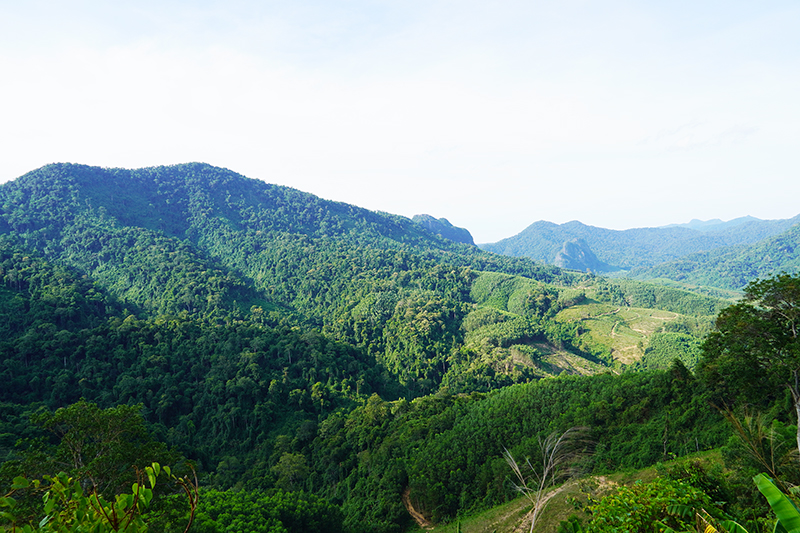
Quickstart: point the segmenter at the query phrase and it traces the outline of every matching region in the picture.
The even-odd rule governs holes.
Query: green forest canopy
[[[415,505],[433,520],[446,520],[511,499],[502,446],[521,456],[535,453],[537,437],[577,424],[592,427],[598,444],[593,467],[596,472],[650,465],[665,458],[720,446],[729,434],[721,416],[705,401],[702,383],[685,367],[698,361],[702,337],[725,301],[673,288],[562,271],[524,259],[504,258],[434,236],[403,218],[371,212],[252,180],[202,164],[130,171],[55,164],[0,187],[0,349],[3,353],[0,442],[6,483],[26,468],[23,459],[43,442],[59,445],[30,420],[33,413],[83,405],[104,410],[136,405],[155,440],[196,462],[210,491],[245,490],[242,502],[273,498],[322,499],[340,511],[344,530],[399,531],[411,524],[400,495],[408,489]],[[614,307],[662,309],[683,317],[649,337],[641,367],[657,370],[635,372],[584,341],[588,322],[558,320],[565,309],[598,304]],[[590,362],[601,375],[580,377],[544,354],[556,350]]]

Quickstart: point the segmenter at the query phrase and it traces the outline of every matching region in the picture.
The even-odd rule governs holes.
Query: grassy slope
[[[526,309],[522,301],[531,294],[548,293],[554,296],[553,309],[563,307],[555,316],[555,320],[566,324],[580,322],[579,343],[586,353],[606,353],[614,363],[629,365],[641,360],[653,335],[664,330],[671,323],[680,323],[699,338],[711,327],[713,316],[702,312],[698,315],[688,315],[665,309],[672,306],[665,300],[653,303],[652,307],[635,306],[597,301],[598,284],[587,280],[579,288],[551,285],[497,273],[483,273],[475,280],[471,293],[476,306],[465,321],[465,344],[493,361],[498,369],[520,365],[536,369],[537,375],[550,376],[562,373],[591,374],[608,370],[606,366],[579,356],[553,343],[540,338],[517,340],[511,336],[503,338],[497,331],[499,324],[522,320]]]
[[[650,335],[662,329],[666,322],[673,321],[682,316],[677,313],[655,309],[631,308],[590,301],[586,302],[566,309],[558,314],[557,319],[565,322],[579,320],[586,331],[581,337],[588,345],[608,347],[615,362],[630,364],[642,359]]]
[[[594,499],[598,499],[611,492],[616,486],[633,484],[637,481],[650,482],[658,476],[657,467],[649,467],[641,470],[620,471],[605,475],[594,475],[576,478],[548,490],[553,495],[534,529],[534,533],[542,533],[555,531],[561,521],[567,520],[571,515],[576,515],[586,524],[589,516],[578,504],[587,502],[587,495]],[[420,533],[424,531],[436,533],[456,533],[460,525],[461,533],[512,533],[529,531],[529,513],[532,505],[525,497],[521,496],[509,502],[476,514],[463,517],[457,521],[428,528],[419,527],[411,530],[407,533]],[[664,464],[680,462],[697,461],[706,464],[721,462],[719,451],[713,450],[690,455]]]

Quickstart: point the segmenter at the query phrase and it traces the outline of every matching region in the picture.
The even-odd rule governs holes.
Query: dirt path
[[[609,480],[604,476],[598,476],[588,479],[592,479],[597,483],[597,487],[592,492],[594,498],[599,500],[601,496],[606,494],[610,489],[619,485],[616,482]],[[581,482],[581,479],[574,479],[565,483],[555,490],[552,491],[545,496],[545,503],[563,491]],[[521,524],[514,529],[514,533],[524,533],[530,530],[530,522],[533,510],[530,510],[525,516]]]
[[[569,487],[575,484],[577,482],[573,480],[563,484],[558,488],[547,493],[543,499],[542,505],[542,509],[544,509],[549,501],[551,499]],[[530,521],[532,517],[534,509],[532,508],[523,518],[520,524],[514,529],[514,533],[524,533],[530,531]]]
[[[608,316],[619,313],[622,309],[622,307],[620,307],[615,310],[604,313],[602,313],[597,315],[582,317],[579,318],[580,321],[586,320],[590,320]]]
[[[434,525],[426,519],[421,513],[414,508],[410,500],[410,489],[408,486],[404,491],[402,495],[402,500],[404,505],[409,513],[415,521],[419,526],[425,529],[431,529]]]
[[[524,498],[519,498],[519,505],[515,505],[505,513],[495,518],[485,531],[493,531],[503,524],[507,522],[512,516],[520,513],[521,508],[529,506],[531,502]],[[519,525],[513,529],[513,533],[524,533],[530,531],[530,521],[532,517],[533,508],[529,512],[525,513]],[[554,490],[547,493],[544,499],[543,505],[546,505],[549,500],[577,482],[574,480],[566,483]]]

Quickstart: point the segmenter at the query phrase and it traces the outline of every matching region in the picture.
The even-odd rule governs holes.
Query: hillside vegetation
[[[750,280],[767,277],[776,272],[785,272],[794,273],[800,271],[800,223],[781,233],[769,237],[750,246],[728,247],[701,253],[691,254],[679,260],[660,265],[647,269],[633,269],[629,276],[640,279],[666,278],[693,285],[707,285],[736,290],[743,288]]]
[[[800,216],[785,220],[760,220],[747,217],[737,221],[706,225],[701,224],[633,229],[620,231],[588,226],[576,221],[558,225],[543,221],[534,223],[517,235],[492,244],[483,244],[480,248],[508,256],[527,257],[550,264],[554,264],[585,271],[606,272],[627,271],[627,275],[639,280],[668,279],[689,286],[704,286],[741,291],[750,280],[771,275],[776,272],[798,272],[800,262],[795,251],[800,245]],[[580,244],[580,253],[574,251],[576,247]]]
[[[595,446],[590,468],[597,473],[633,468],[723,445],[731,431],[703,394],[705,384],[691,372],[701,359],[701,343],[718,313],[731,302],[667,286],[566,271],[524,258],[501,257],[439,236],[408,219],[329,201],[202,164],[129,170],[61,164],[44,167],[0,187],[0,351],[2,355],[0,404],[0,493],[13,492],[17,477],[53,474],[51,457],[66,457],[70,441],[46,421],[86,411],[105,418],[118,406],[131,406],[154,440],[171,447],[173,462],[196,464],[206,496],[195,531],[222,531],[234,524],[255,531],[246,510],[269,500],[281,511],[263,519],[271,527],[325,522],[332,531],[402,531],[413,526],[410,506],[436,524],[513,499],[503,449],[520,456],[535,454],[539,437],[572,426],[587,426]],[[182,530],[183,513],[166,502],[153,518],[162,530]],[[40,496],[23,499],[31,520],[42,509]],[[166,460],[137,450],[133,465]],[[88,476],[87,471],[72,464],[71,476]],[[244,509],[239,516],[225,515],[225,508]]]

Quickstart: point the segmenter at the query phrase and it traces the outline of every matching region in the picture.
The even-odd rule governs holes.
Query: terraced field
[[[588,301],[585,303],[576,305],[562,311],[557,316],[557,320],[568,322],[580,321],[583,332],[581,338],[584,344],[589,347],[604,345],[610,347],[613,360],[625,364],[630,364],[641,359],[648,344],[649,337],[663,328],[664,324],[681,316],[675,313],[662,310],[622,307]]]

